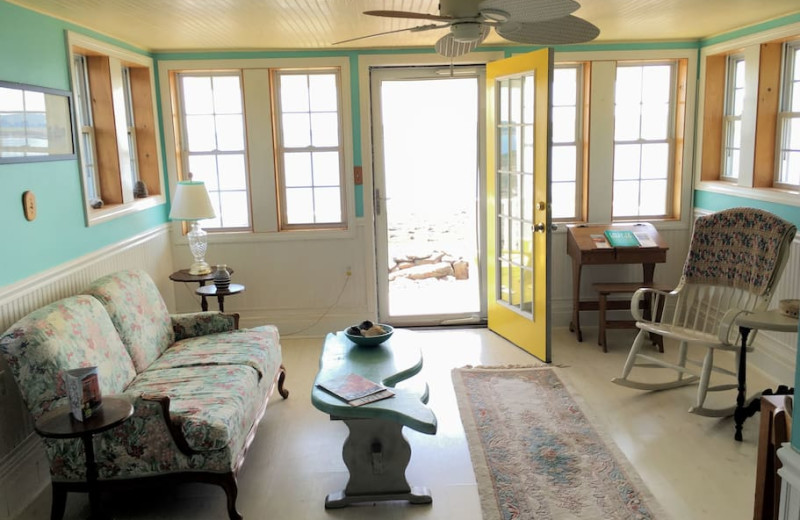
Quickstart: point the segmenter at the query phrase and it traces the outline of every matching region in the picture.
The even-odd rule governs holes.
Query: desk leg
[[[643,271],[643,283],[648,285],[652,284],[654,279],[655,263],[642,263]],[[657,334],[650,333],[649,336],[651,341],[654,345],[658,346],[659,352],[663,352],[663,337]],[[649,297],[645,302],[646,308],[643,314],[645,319],[651,319],[650,311],[651,303]]]
[[[569,330],[576,333],[577,340],[582,343],[582,334],[580,326],[580,296],[581,274],[582,266],[575,258],[572,262],[573,296],[573,305],[572,320],[569,326]]]
[[[349,479],[345,490],[328,494],[325,503],[325,509],[344,507],[353,503],[392,500],[406,500],[414,504],[428,504],[433,502],[429,489],[424,487],[411,487],[404,476],[411,454],[411,448],[402,433],[403,425],[392,421],[376,419],[343,419],[349,430],[349,435],[343,446],[343,459],[349,471]]]

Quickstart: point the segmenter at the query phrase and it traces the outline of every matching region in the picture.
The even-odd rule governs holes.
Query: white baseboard
[[[800,520],[800,453],[793,449],[789,443],[785,443],[777,450],[777,454],[784,466],[778,472],[782,480],[781,485],[781,491],[778,517],[782,520]]]

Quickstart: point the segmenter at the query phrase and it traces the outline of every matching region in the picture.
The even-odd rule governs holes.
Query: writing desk
[[[656,263],[665,263],[668,246],[651,223],[627,223],[626,224],[584,225],[567,225],[567,253],[572,258],[573,302],[572,319],[569,330],[576,333],[578,341],[582,341],[582,334],[580,326],[580,311],[599,310],[599,301],[581,301],[580,294],[581,273],[584,265],[643,264],[643,284],[652,284]],[[591,235],[604,235],[605,230],[628,230],[636,232],[645,232],[655,243],[657,247],[622,247],[598,248]],[[614,300],[607,303],[607,309],[612,310],[626,309],[630,307],[630,302],[623,300]]]

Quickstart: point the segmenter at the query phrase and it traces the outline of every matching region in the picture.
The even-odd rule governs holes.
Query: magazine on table
[[[382,385],[374,382],[357,374],[351,373],[344,377],[338,377],[319,382],[317,386],[353,406],[359,406],[394,396],[394,392]]]
[[[69,370],[64,374],[65,384],[70,402],[71,412],[75,419],[82,422],[87,419],[95,415],[101,407],[102,403],[102,398],[99,385],[98,370],[96,366],[87,367]]]

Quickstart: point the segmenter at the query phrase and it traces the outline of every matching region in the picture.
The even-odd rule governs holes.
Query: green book
[[[608,241],[612,247],[638,247],[641,245],[632,231],[626,230],[606,230],[604,233]]]

